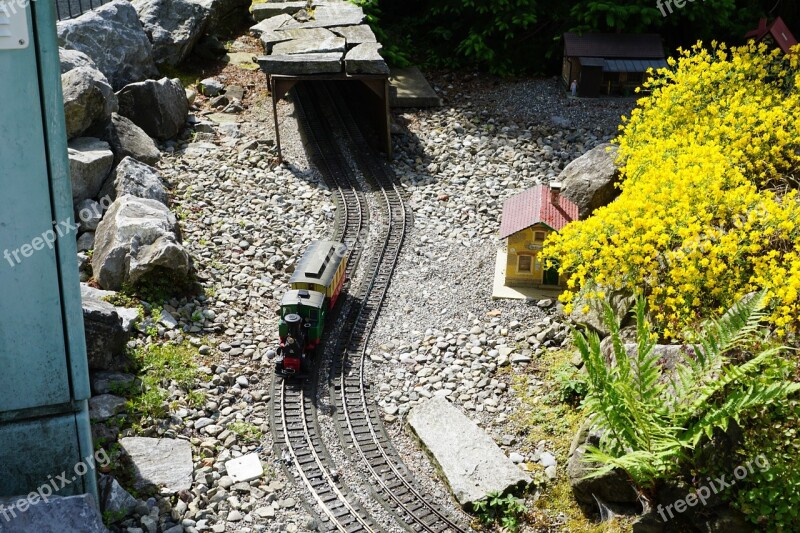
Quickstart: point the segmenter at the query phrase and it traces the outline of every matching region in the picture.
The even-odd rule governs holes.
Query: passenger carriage
[[[290,289],[283,297],[281,303],[279,326],[280,345],[276,365],[276,373],[282,376],[301,374],[306,370],[308,358],[313,355],[321,342],[328,314],[334,307],[342,290],[346,277],[347,249],[344,244],[332,241],[313,241],[297,265],[295,271],[290,279]]]

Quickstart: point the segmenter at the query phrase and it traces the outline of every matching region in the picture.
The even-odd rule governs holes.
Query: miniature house
[[[630,95],[646,78],[648,68],[659,69],[667,66],[664,50],[660,36],[656,34],[611,34],[589,33],[581,35],[574,33],[564,33],[564,50],[562,70],[562,83],[569,88],[572,80],[578,81],[578,96],[593,98],[602,95]]]
[[[745,37],[753,39],[758,42],[764,42],[772,46],[778,46],[786,54],[790,53],[792,47],[798,44],[798,42],[782,19],[778,16],[772,23],[768,24],[767,19],[761,19],[758,28],[746,34]]]
[[[578,219],[578,206],[560,194],[561,186],[558,182],[547,185],[540,185],[509,198],[504,202],[500,232],[500,238],[507,239],[507,259],[505,271],[505,285],[513,287],[561,286],[563,281],[555,268],[545,269],[540,256],[544,241],[550,233],[559,231],[570,222]]]

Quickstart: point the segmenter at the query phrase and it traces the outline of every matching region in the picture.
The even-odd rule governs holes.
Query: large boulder
[[[107,295],[114,294],[107,291],[100,291],[82,283],[81,290],[85,335],[89,368],[98,371],[124,371],[132,368],[132,361],[127,355],[126,348],[132,329],[132,321],[122,316],[136,310],[119,309],[102,298]]]
[[[562,194],[578,206],[580,219],[585,219],[596,209],[606,205],[615,199],[620,192],[615,186],[619,179],[619,171],[615,162],[617,153],[616,146],[609,144],[601,144],[584,154],[567,165],[557,179],[562,183]]]
[[[129,119],[113,112],[110,122],[95,132],[96,136],[109,143],[115,156],[114,163],[119,164],[126,156],[150,165],[154,165],[161,159],[161,153],[153,140],[140,128]]]
[[[119,114],[128,118],[141,128],[151,137],[162,140],[170,139],[176,136],[185,125],[188,115],[188,102],[185,91],[179,79],[162,78],[161,80],[149,80],[128,85],[117,93],[119,104]]]
[[[587,327],[597,332],[602,337],[606,337],[611,333],[605,321],[604,303],[608,303],[612,310],[616,321],[624,326],[629,314],[635,303],[635,297],[628,292],[622,290],[616,291],[600,288],[607,294],[604,300],[593,297],[589,298],[580,295],[573,304],[573,309],[568,318],[572,322],[577,325]]]
[[[153,56],[157,64],[176,65],[186,59],[199,39],[203,34],[209,18],[210,10],[207,6],[192,0],[131,0],[153,45]]]
[[[117,109],[117,99],[105,76],[99,71],[88,66],[81,66],[72,69],[61,75],[63,94],[67,138],[71,139],[87,131],[92,125],[106,122]]]
[[[189,256],[181,244],[176,217],[161,202],[125,195],[116,199],[97,228],[92,264],[95,277],[103,288],[117,290],[125,283],[136,284],[151,275],[165,275],[177,282],[185,280],[190,268]]]
[[[104,141],[94,138],[81,137],[70,142],[68,146],[68,155],[72,190],[73,204],[77,205],[85,200],[94,198],[98,195],[105,180],[112,168],[114,157],[109,145]]]
[[[57,26],[59,46],[83,52],[93,60],[101,72],[107,77],[113,88],[117,90],[130,83],[156,76],[157,72],[153,58],[152,47],[134,8],[128,0],[116,0],[73,19],[58,22]]]
[[[68,50],[63,48],[59,48],[59,54],[61,74],[65,73],[76,68],[83,67],[89,67],[94,69],[98,69],[94,61],[85,54],[76,50]]]
[[[569,454],[567,465],[567,472],[572,490],[577,502],[586,510],[596,510],[600,504],[610,507],[616,512],[628,513],[642,511],[636,488],[626,474],[620,470],[614,470],[601,476],[590,478],[585,477],[598,465],[584,461],[584,453],[588,445],[598,446],[600,435],[591,429],[590,423],[586,422],[580,429],[573,440]]]
[[[119,197],[127,194],[141,198],[156,200],[166,205],[168,197],[160,175],[156,169],[130,157],[125,157],[107,179],[100,196],[107,197],[112,201]]]

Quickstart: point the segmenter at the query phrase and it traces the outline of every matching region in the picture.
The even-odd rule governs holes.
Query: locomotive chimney
[[[559,201],[562,185],[560,182],[551,182],[549,186],[550,190],[550,198],[552,205],[559,206]]]

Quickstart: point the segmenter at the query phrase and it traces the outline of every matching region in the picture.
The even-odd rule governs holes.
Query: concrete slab
[[[333,53],[292,54],[280,55],[272,55],[258,58],[258,61],[264,71],[270,74],[281,75],[305,75],[342,73],[342,62],[344,53],[338,52]]]
[[[279,15],[265,19],[255,25],[250,27],[250,34],[255,37],[260,37],[262,33],[273,31],[279,29],[282,25],[291,20],[292,21],[294,20],[291,15],[284,13]]]
[[[272,55],[285,55],[334,52],[345,52],[345,39],[324,28],[309,28],[307,29],[296,29],[284,31],[276,31],[275,34],[285,34],[291,36],[291,40],[283,41],[272,45],[271,52]]]
[[[390,103],[391,107],[406,108],[440,107],[442,105],[442,101],[427,81],[421,71],[416,67],[403,68],[392,69],[390,76]]]
[[[343,26],[359,25],[363,22],[365,17],[362,8],[353,4],[345,2],[333,3],[317,6],[314,11],[314,19],[303,24],[304,27],[320,27]]]
[[[14,498],[6,498],[0,499],[0,507],[4,513],[4,519],[0,520],[0,533],[108,533],[107,529],[103,524],[101,515],[93,498],[87,494],[82,495],[65,497],[57,496],[51,496],[45,501],[37,497],[32,505],[28,505],[33,499],[29,500],[27,495]],[[20,502],[24,502],[25,510],[21,513]]]
[[[173,493],[183,490],[190,490],[192,483],[193,467],[191,446],[188,441],[168,438],[163,439],[143,437],[129,437],[120,439],[119,443],[133,463],[136,479],[134,486],[138,491],[152,487],[163,487]]]
[[[553,287],[509,287],[505,285],[505,273],[507,261],[507,253],[503,250],[499,250],[497,254],[495,265],[492,298],[495,299],[514,299],[532,301],[536,301],[550,299],[557,299],[564,289]]]
[[[262,476],[264,472],[260,459],[257,453],[252,453],[230,460],[225,463],[225,467],[228,475],[236,482],[247,482],[258,478]]]
[[[351,26],[338,26],[327,28],[336,34],[345,38],[347,43],[347,48],[350,49],[362,43],[376,43],[377,39],[370,27],[362,24],[363,25]]]
[[[345,57],[345,69],[348,74],[373,74],[388,75],[390,70],[379,52],[383,46],[379,43],[362,43],[350,50]]]
[[[278,15],[285,14],[292,15],[301,9],[305,8],[307,2],[303,1],[297,1],[279,2],[269,1],[263,3],[253,4],[250,10],[254,20],[259,23],[264,20]]]
[[[443,397],[437,396],[415,407],[409,412],[408,421],[409,426],[444,474],[447,483],[459,503],[465,506],[483,498],[489,493],[495,491],[503,492],[523,487],[532,482],[531,478],[511,461],[488,435],[458,409]]]

